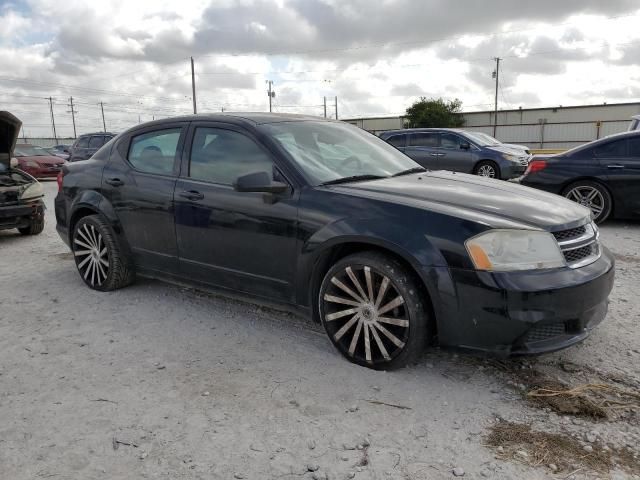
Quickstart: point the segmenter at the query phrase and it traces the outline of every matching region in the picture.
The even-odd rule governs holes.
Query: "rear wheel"
[[[327,335],[339,351],[349,360],[357,364],[377,369],[389,369],[398,368],[417,360],[422,353],[427,339],[427,314],[420,288],[413,275],[398,261],[388,256],[374,252],[365,252],[345,257],[337,262],[326,274],[320,289],[318,301],[319,314]]]
[[[85,283],[92,289],[103,291],[108,291],[118,289],[130,284],[134,279],[134,270],[128,257],[117,240],[113,231],[106,221],[98,215],[90,215],[80,219],[75,226],[72,241],[72,249],[78,270]]]
[[[19,233],[23,235],[37,235],[41,233],[44,229],[45,223],[44,216],[39,216],[30,220],[30,224],[26,227],[18,228]]]
[[[480,176],[499,179],[501,178],[499,166],[493,161],[480,161],[476,166],[474,170],[474,174]]]
[[[610,216],[612,209],[612,200],[609,191],[603,186],[596,182],[590,181],[579,181],[568,186],[563,193],[566,198],[590,209],[592,213],[595,223],[602,223]]]

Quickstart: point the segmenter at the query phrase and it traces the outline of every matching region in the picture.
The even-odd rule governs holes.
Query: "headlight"
[[[476,269],[490,271],[508,271],[540,269],[561,267],[566,265],[563,255],[553,235],[547,232],[523,230],[492,230],[467,240],[465,245],[468,252]]]
[[[520,161],[520,157],[515,155],[505,154],[503,154],[503,158],[509,161],[515,162],[519,162]]]
[[[24,190],[20,196],[20,200],[34,200],[40,198],[44,195],[43,189],[40,183],[33,183]]]

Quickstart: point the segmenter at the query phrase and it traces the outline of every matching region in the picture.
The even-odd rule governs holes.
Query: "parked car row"
[[[450,129],[415,129],[395,130],[382,133],[380,137],[428,169],[470,173],[505,180],[518,178],[521,184],[560,195],[589,208],[595,221],[599,224],[612,217],[621,218],[640,218],[640,132],[637,128],[638,116],[633,119],[628,132],[603,138],[557,155],[532,155],[524,146],[504,144],[484,133]]]

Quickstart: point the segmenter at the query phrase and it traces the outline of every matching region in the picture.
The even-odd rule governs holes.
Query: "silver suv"
[[[531,156],[525,152],[522,147],[517,147],[504,144],[486,134],[456,129],[418,128],[383,132],[380,137],[403,152],[423,167],[433,170],[447,170],[473,174],[501,179],[509,179],[518,177],[524,174]]]

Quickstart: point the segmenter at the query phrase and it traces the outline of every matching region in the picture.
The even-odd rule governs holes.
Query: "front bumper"
[[[438,290],[443,294],[438,321],[438,335],[440,344],[505,355],[539,354],[559,350],[584,340],[589,334],[605,317],[608,309],[608,297],[614,282],[614,258],[608,250],[602,246],[602,256],[592,264],[576,269],[566,268],[535,272],[490,273],[459,269],[447,269],[449,278],[440,282]]]
[[[526,172],[527,165],[523,165],[518,163],[509,161],[505,161],[504,163],[500,165],[501,175],[502,179],[506,180],[520,177]]]
[[[36,201],[21,204],[5,206],[0,205],[0,230],[19,228],[24,228],[29,226],[32,220],[43,217],[45,208],[44,203],[41,199]]]

